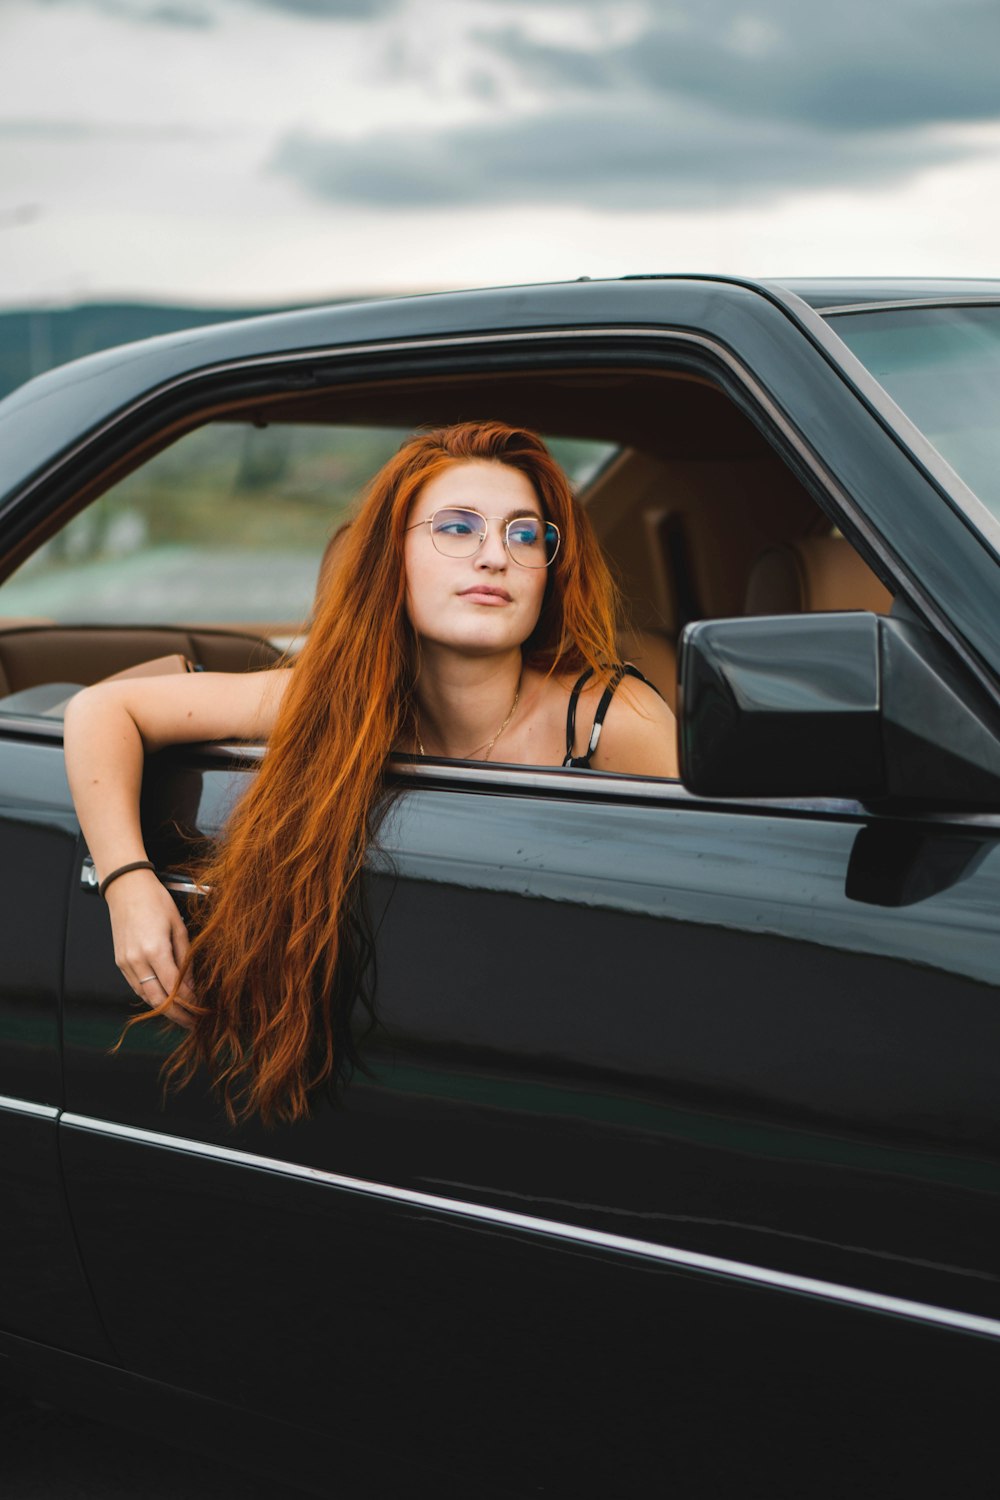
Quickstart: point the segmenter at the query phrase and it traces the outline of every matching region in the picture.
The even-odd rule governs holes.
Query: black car
[[[0,1380],[336,1496],[985,1494],[1000,1351],[1000,572],[1000,282],[782,283],[652,276],[362,303],[199,329],[105,352],[37,378],[0,403]],[[135,1001],[113,962],[109,925],[66,788],[59,708],[77,686],[174,651],[212,669],[249,670],[279,661],[306,629],[323,548],[366,478],[415,425],[484,417],[529,425],[552,440],[621,578],[632,618],[622,649],[677,704],[684,783],[565,770],[402,758],[392,767],[398,798],[367,880],[377,931],[377,1021],[346,1094],[293,1127],[228,1126],[206,1083],[164,1097],[158,1073],[172,1040],[158,1025],[134,1026],[111,1054]],[[216,833],[263,751],[258,745],[201,745],[152,757],[143,790],[147,847],[181,904],[191,842]]]

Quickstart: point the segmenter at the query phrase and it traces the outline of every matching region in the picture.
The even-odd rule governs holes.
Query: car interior
[[[675,704],[677,639],[687,622],[705,618],[853,609],[888,612],[892,596],[826,515],[760,427],[712,379],[685,371],[580,367],[560,369],[515,369],[368,381],[306,394],[281,394],[217,407],[164,432],[75,496],[31,540],[36,555],[0,585],[0,712],[58,715],[74,688],[176,653],[203,669],[228,671],[262,669],[287,658],[303,635],[327,540],[351,512],[316,503],[333,474],[342,488],[346,477],[330,454],[300,463],[293,514],[309,521],[295,543],[301,555],[293,607],[261,610],[254,581],[280,571],[278,544],[260,517],[281,527],[284,501],[271,482],[282,463],[226,482],[225,507],[211,497],[200,502],[202,514],[219,513],[201,584],[181,611],[178,590],[158,597],[151,581],[158,557],[174,568],[181,553],[175,538],[155,549],[146,544],[174,499],[151,483],[142,516],[122,505],[110,516],[100,563],[82,542],[87,505],[139,485],[170,452],[217,428],[270,444],[272,457],[291,434],[310,434],[326,443],[341,432],[381,435],[390,446],[368,467],[371,474],[413,427],[490,416],[531,427],[560,445],[590,445],[590,458],[577,478],[577,492],[620,579],[628,616],[620,650]],[[237,612],[214,613],[213,602],[223,593],[211,570],[238,551],[257,528],[257,550],[246,551]],[[107,583],[116,559],[130,563],[136,582],[124,603]],[[198,502],[197,484],[181,477],[187,527]],[[242,493],[243,511],[231,509]]]

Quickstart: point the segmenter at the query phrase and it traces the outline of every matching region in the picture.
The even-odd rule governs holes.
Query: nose
[[[503,523],[495,520],[487,520],[487,536],[475,557],[476,567],[488,571],[506,571],[509,560],[503,538]]]

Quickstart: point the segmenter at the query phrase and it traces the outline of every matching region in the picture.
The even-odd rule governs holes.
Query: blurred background
[[[788,0],[210,0],[1,0],[0,30],[0,394],[46,366],[106,344],[233,313],[374,294],[642,272],[693,271],[747,274],[993,274],[1000,204],[1000,5],[990,0],[850,0],[828,7]]]

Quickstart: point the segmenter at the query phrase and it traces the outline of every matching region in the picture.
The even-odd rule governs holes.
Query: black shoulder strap
[[[567,715],[567,744],[565,765],[573,764],[573,748],[575,736],[575,727],[577,704],[582,689],[593,674],[593,668],[587,668],[576,681],[571,691]]]
[[[591,759],[598,746],[606,713],[618,687],[625,676],[631,676],[648,684],[647,680],[639,670],[630,664],[617,664],[598,704],[588,745],[584,755],[574,758],[572,754],[575,725],[576,701],[584,684],[593,673],[590,669],[578,680],[573,689],[567,723],[568,746],[565,767],[590,769]]]

